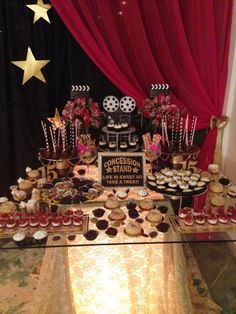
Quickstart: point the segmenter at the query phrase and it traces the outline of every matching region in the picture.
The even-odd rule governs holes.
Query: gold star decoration
[[[37,22],[40,18],[42,18],[48,22],[49,24],[50,22],[47,12],[52,6],[52,5],[43,3],[43,0],[37,0],[37,4],[26,5],[27,7],[33,11],[34,11],[34,17],[33,24]]]
[[[22,61],[14,61],[10,62],[12,63],[23,70],[24,72],[22,85],[23,85],[29,80],[33,77],[35,77],[45,83],[46,83],[46,81],[41,71],[41,70],[46,64],[50,62],[50,60],[36,60],[32,52],[30,47],[28,47],[27,53],[26,60]]]
[[[50,118],[52,117],[48,117],[47,120],[51,122],[55,127],[56,129],[59,128],[60,128],[61,122],[61,118],[59,113],[57,109],[55,109],[55,112],[54,117]]]

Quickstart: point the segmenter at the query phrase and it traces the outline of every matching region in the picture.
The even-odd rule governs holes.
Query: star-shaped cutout
[[[106,172],[108,173],[112,173],[112,167],[107,167]]]
[[[14,61],[10,62],[22,69],[24,72],[23,80],[22,85],[23,85],[29,80],[33,77],[35,77],[45,83],[46,83],[46,81],[41,71],[41,70],[46,64],[50,62],[50,60],[36,60],[32,52],[30,47],[28,47],[27,53],[26,60],[22,61]]]
[[[27,5],[26,6],[33,11],[34,11],[34,17],[33,24],[37,22],[40,18],[42,18],[48,22],[49,24],[50,22],[47,12],[47,11],[53,6],[49,4],[45,4],[44,5],[43,0],[37,0],[37,4]]]
[[[51,122],[56,129],[61,127],[61,118],[59,113],[57,109],[55,109],[55,112],[54,117],[48,117],[47,120]]]
[[[138,173],[139,169],[140,168],[134,167],[133,169],[133,173]]]

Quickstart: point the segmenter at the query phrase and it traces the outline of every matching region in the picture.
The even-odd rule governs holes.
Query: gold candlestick
[[[218,164],[220,169],[222,169],[222,147],[223,131],[229,121],[229,117],[225,116],[223,116],[218,118],[214,116],[211,117],[210,129],[217,128],[217,136],[215,148],[214,153],[214,163]]]

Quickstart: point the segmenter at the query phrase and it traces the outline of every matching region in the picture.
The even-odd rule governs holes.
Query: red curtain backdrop
[[[143,100],[148,96],[151,83],[169,83],[172,90],[172,100],[187,107],[190,113],[198,116],[198,129],[209,127],[211,116],[221,117],[227,78],[227,72],[231,19],[232,15],[232,0],[164,0],[160,1],[152,0],[111,0],[50,0],[55,9],[67,27],[83,49],[97,66],[124,94],[134,97],[140,107]],[[211,130],[207,136],[200,157],[201,167],[205,168],[208,163],[212,162],[216,137],[216,130]]]

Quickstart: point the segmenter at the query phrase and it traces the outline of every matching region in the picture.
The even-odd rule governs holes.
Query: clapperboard
[[[70,95],[71,99],[73,99],[77,97],[82,97],[89,98],[90,94],[90,89],[89,85],[78,85],[75,84],[71,85]]]
[[[165,96],[169,95],[170,89],[169,84],[162,84],[158,83],[160,84],[153,83],[155,84],[151,84],[150,93],[150,98],[154,98],[155,97],[159,94],[161,93],[165,95]]]

